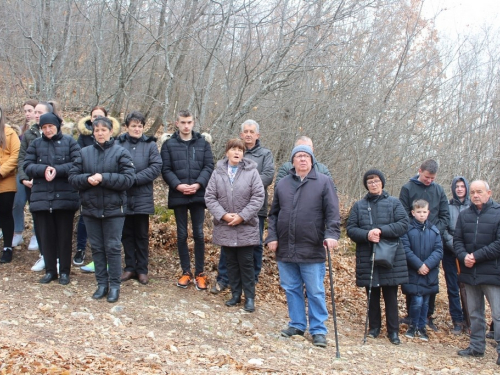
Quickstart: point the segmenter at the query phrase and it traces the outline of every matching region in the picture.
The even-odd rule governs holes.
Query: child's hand
[[[427,275],[429,272],[430,271],[428,267],[424,264],[423,264],[418,271],[418,274],[423,275]]]

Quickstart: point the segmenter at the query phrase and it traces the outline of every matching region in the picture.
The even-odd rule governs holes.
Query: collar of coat
[[[93,129],[91,120],[91,116],[87,116],[81,119],[80,119],[77,125],[77,129],[81,135],[88,136],[93,135]],[[109,116],[108,115],[108,119],[110,119],[112,123],[113,128],[112,129],[112,136],[116,138],[120,133],[121,131],[121,126],[119,122],[116,118]]]

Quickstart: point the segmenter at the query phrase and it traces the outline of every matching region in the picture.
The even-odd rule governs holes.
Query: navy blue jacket
[[[443,249],[442,240],[438,228],[434,225],[430,224],[428,220],[423,224],[414,219],[410,223],[408,232],[401,238],[404,246],[408,265],[409,282],[402,285],[402,290],[405,294],[421,296],[431,294],[435,294],[439,292],[439,265],[443,255]],[[426,275],[419,275],[418,271],[424,263],[431,271]]]
[[[453,240],[454,251],[460,262],[460,270],[459,281],[471,285],[500,285],[500,205],[491,199],[485,204],[479,212],[474,204],[460,213],[458,219]],[[472,268],[469,268],[464,265],[464,258],[468,253],[473,253],[476,262]]]
[[[78,192],[68,181],[68,175],[73,163],[80,155],[80,148],[76,141],[69,135],[63,135],[60,131],[50,139],[43,135],[39,138],[34,139],[28,146],[26,154],[24,158],[23,169],[28,177],[33,179],[33,185],[31,190],[30,207],[30,212],[60,210],[69,210],[76,211],[79,206],[79,199]],[[48,166],[54,167],[56,171],[56,177],[51,181],[47,181],[45,177],[45,171]]]
[[[158,177],[161,172],[162,162],[156,143],[156,138],[143,135],[139,138],[132,137],[127,133],[121,135],[117,138],[118,144],[127,149],[130,153],[136,169],[136,172],[133,186],[127,191],[127,208],[126,215],[143,214],[154,214],[153,181]]]
[[[177,131],[172,137],[163,143],[161,150],[161,156],[163,164],[162,169],[162,177],[169,186],[168,201],[168,207],[172,208],[193,203],[205,204],[204,196],[206,187],[211,176],[214,166],[213,156],[210,145],[200,133],[192,132],[192,137],[190,141],[183,141],[180,137]],[[176,189],[177,185],[184,184],[192,185],[198,183],[202,186],[194,195],[185,195]]]
[[[96,142],[93,146],[87,146],[81,150],[81,157],[77,158],[69,172],[69,180],[72,185],[79,190],[81,202],[81,211],[82,215],[97,218],[103,218],[124,216],[127,200],[126,191],[132,187],[135,179],[135,170],[131,155],[126,149],[120,146],[112,139],[106,142],[102,146]],[[88,177],[99,172],[102,176],[102,182],[95,186],[91,185],[88,181]]]

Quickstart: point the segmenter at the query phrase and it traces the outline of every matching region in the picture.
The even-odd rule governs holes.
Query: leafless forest
[[[422,160],[433,156],[441,165],[439,181],[448,188],[452,175],[462,174],[471,179],[487,179],[498,197],[500,170],[498,153],[500,65],[498,30],[485,29],[473,35],[465,33],[454,43],[446,43],[437,32],[432,19],[425,19],[422,14],[422,0],[17,0],[2,0],[1,5],[0,60],[2,106],[8,110],[18,109],[26,98],[57,99],[65,110],[88,112],[92,105],[104,104],[115,117],[132,110],[142,110],[153,124],[153,130],[169,126],[179,109],[190,108],[197,116],[199,128],[212,134],[216,156],[221,156],[221,148],[229,136],[238,134],[239,124],[248,117],[261,123],[262,143],[273,150],[277,166],[287,159],[296,135],[308,135],[314,140],[316,157],[330,168],[340,191],[356,200],[364,191],[360,178],[368,167],[378,167],[387,174],[387,189],[396,196],[402,184],[415,173]]]

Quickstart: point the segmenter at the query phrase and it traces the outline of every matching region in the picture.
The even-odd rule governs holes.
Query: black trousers
[[[246,247],[222,247],[223,251],[225,252],[227,265],[228,276],[232,294],[235,295],[241,296],[243,291],[246,298],[255,298],[255,282],[254,261],[253,257],[254,251],[254,246],[248,246]]]
[[[71,210],[53,210],[52,212],[46,211],[38,211],[32,213],[36,223],[36,227],[40,234],[39,240],[44,250],[43,254],[46,267],[46,273],[50,273],[57,274],[57,259],[59,259],[59,273],[64,273],[69,275],[71,267],[72,243],[72,234],[75,211]]]
[[[15,194],[15,192],[5,192],[0,194],[0,228],[2,228],[4,239],[4,247],[12,247],[12,243],[14,232],[14,220],[12,212]]]
[[[149,238],[149,215],[145,214],[126,215],[121,240],[124,248],[125,258],[125,271],[134,272],[141,274],[148,274]]]
[[[382,292],[385,305],[387,333],[399,332],[398,304],[397,299],[398,285],[392,286],[372,287],[370,300],[369,303],[369,325],[370,329],[375,328],[381,328],[381,307],[380,302],[381,292]],[[368,297],[368,287],[366,287],[366,292]]]

